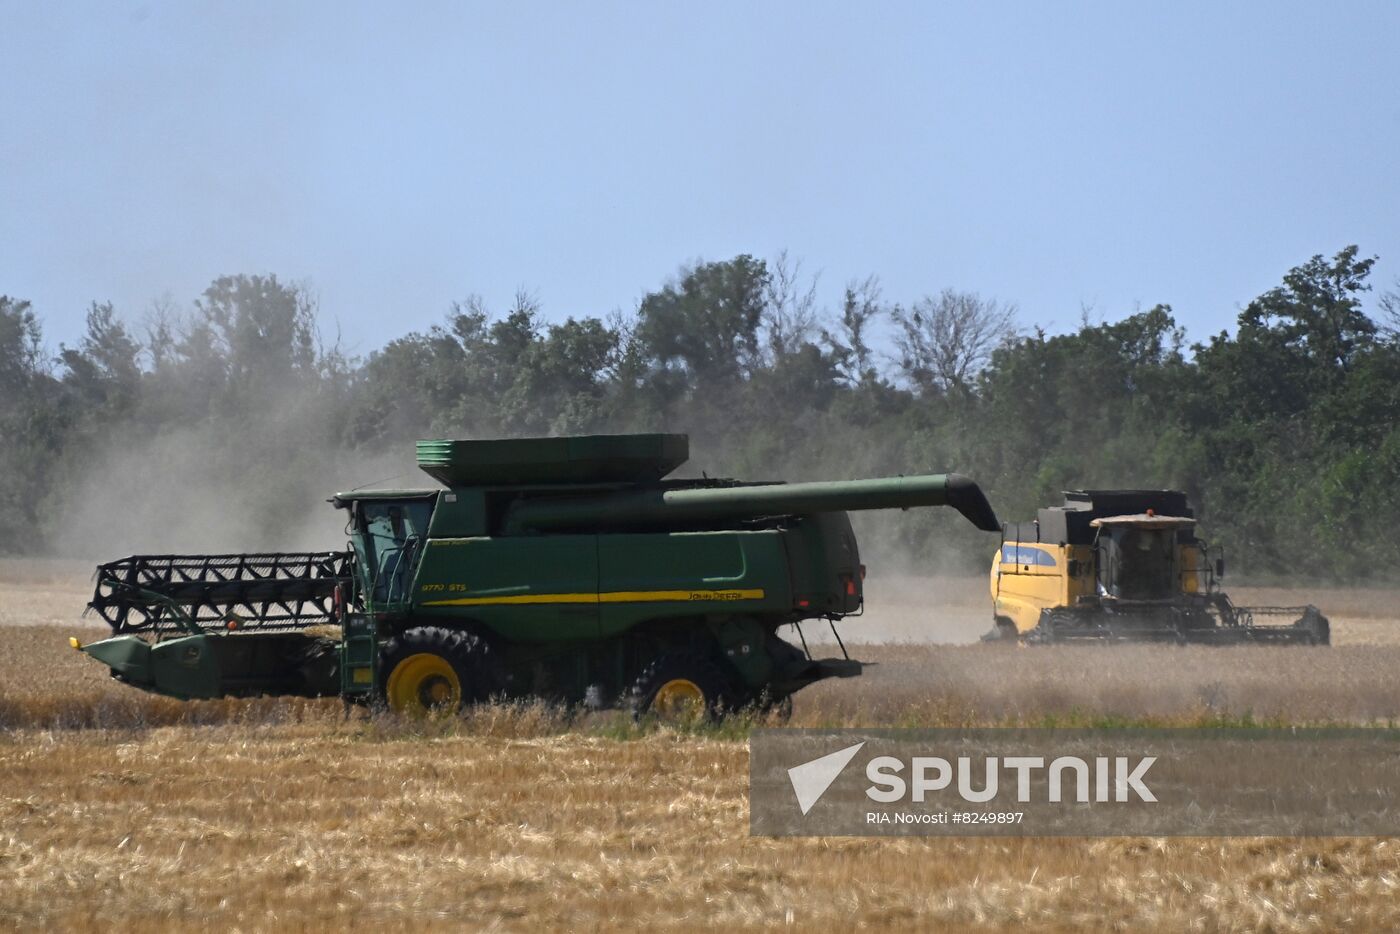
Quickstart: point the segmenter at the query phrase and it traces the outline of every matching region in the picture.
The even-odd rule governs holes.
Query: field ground
[[[1384,929],[1400,926],[1400,841],[1387,839],[842,839],[774,840],[747,836],[747,745],[733,735],[627,731],[605,714],[570,724],[556,710],[486,708],[460,719],[417,725],[344,716],[337,702],[261,700],[179,704],[113,684],[95,663],[66,647],[66,637],[97,638],[102,632],[78,622],[90,568],[0,561],[0,927],[89,929],[290,928],[601,928],[618,924],[681,927],[929,926],[1279,930]],[[1195,723],[1222,715],[1291,722],[1400,722],[1400,604],[1386,591],[1232,591],[1240,603],[1318,603],[1334,621],[1333,649],[1098,647],[1015,648],[967,644],[987,627],[982,581],[909,581],[871,582],[871,612],[844,630],[855,656],[878,662],[861,680],[820,684],[798,696],[793,725],[947,725],[1150,717],[1165,723]]]

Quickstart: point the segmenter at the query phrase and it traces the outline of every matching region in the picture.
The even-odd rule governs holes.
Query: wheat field
[[[85,569],[13,562],[0,565],[0,926],[71,930],[306,929],[526,929],[831,927],[1242,930],[1384,929],[1399,926],[1400,842],[1389,839],[765,839],[747,835],[747,746],[741,731],[638,730],[605,713],[578,718],[542,706],[486,708],[424,725],[343,712],[337,701],[256,700],[185,703],[150,697],[112,683],[95,663],[66,647],[66,636],[97,637],[100,631],[74,625],[86,595]],[[1122,716],[1184,724],[1242,715],[1277,722],[1400,721],[1399,621],[1387,594],[1281,595],[1315,601],[1334,616],[1334,649],[1079,647],[1021,650],[1007,647],[866,642],[850,627],[853,654],[879,663],[860,679],[820,684],[798,696],[793,725],[961,725]],[[908,627],[911,613],[943,614],[950,630],[977,607],[972,583],[932,583],[897,582],[883,607],[873,596],[866,634]]]

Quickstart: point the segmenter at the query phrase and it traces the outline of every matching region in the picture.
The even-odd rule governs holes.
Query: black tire
[[[642,719],[650,717],[671,722],[682,722],[687,719],[713,722],[738,705],[732,683],[716,663],[699,653],[681,651],[664,654],[646,666],[634,682],[629,694],[629,705],[635,718]],[[692,687],[698,690],[700,696],[690,706],[687,713],[681,713],[668,701],[663,709],[656,701],[665,688],[669,692],[682,682],[680,694],[688,694]]]
[[[1330,646],[1330,621],[1315,607],[1309,605],[1302,618],[1294,625],[1309,631],[1310,635],[1310,643],[1314,645]]]
[[[381,658],[379,697],[388,708],[410,715],[422,715],[441,708],[460,709],[469,704],[485,701],[499,691],[488,644],[474,633],[438,627],[415,627],[391,638],[384,648]],[[451,690],[451,678],[446,674],[449,667],[456,680],[456,690]],[[446,693],[441,690],[443,684],[449,685]]]
[[[770,701],[762,705],[760,710],[763,715],[777,725],[785,725],[791,720],[794,708],[792,695],[787,695],[776,701]]]
[[[301,652],[297,661],[297,671],[303,683],[305,696],[334,696],[340,693],[340,642],[326,638],[318,638],[311,641]]]
[[[1019,641],[1019,634],[1014,624],[1010,619],[1003,617],[995,617],[993,628],[979,638],[982,643],[996,643],[1013,644]]]
[[[1043,610],[1036,626],[1023,635],[1023,641],[1030,645],[1047,645],[1054,644],[1059,641],[1061,630],[1067,629],[1073,625],[1072,619],[1054,610]]]

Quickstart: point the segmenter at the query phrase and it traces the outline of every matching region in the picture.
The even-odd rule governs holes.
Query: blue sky
[[[33,300],[52,346],[77,339],[89,300],[110,300],[135,319],[160,295],[188,304],[215,275],[266,272],[309,283],[356,352],[441,319],[452,300],[477,292],[499,309],[521,285],[537,292],[548,316],[596,315],[631,306],[688,260],[788,250],[821,276],[821,297],[833,304],[847,279],[878,273],[888,299],[906,302],[948,286],[1017,303],[1024,327],[1071,328],[1085,306],[1108,319],[1166,301],[1196,339],[1232,323],[1239,305],[1276,283],[1290,266],[1354,242],[1380,258],[1375,282],[1393,289],[1400,266],[1400,4],[491,3],[0,3],[6,79],[0,83],[0,292]]]

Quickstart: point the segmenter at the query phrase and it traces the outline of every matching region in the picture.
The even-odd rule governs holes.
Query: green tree
[[[313,373],[316,361],[315,302],[303,287],[282,282],[274,275],[234,275],[217,278],[204,292],[195,307],[210,329],[208,334],[199,333],[197,339],[203,344],[210,337],[216,338],[226,362],[226,373],[233,393],[268,394],[293,381]]]
[[[1360,248],[1352,244],[1336,254],[1329,263],[1320,254],[1285,275],[1283,283],[1252,301],[1239,316],[1240,343],[1259,341],[1303,357],[1320,373],[1332,379],[1348,369],[1356,354],[1373,342],[1378,328],[1362,309],[1361,294],[1372,288],[1366,280],[1377,258],[1356,258]]]
[[[65,369],[62,381],[73,397],[73,402],[89,416],[104,421],[127,414],[136,406],[141,386],[140,345],[132,338],[124,324],[118,319],[112,304],[93,302],[87,312],[85,335],[77,348],[61,348],[60,359]]]
[[[27,399],[35,378],[42,370],[41,329],[30,302],[16,299],[6,295],[0,295],[0,404],[20,408]]]
[[[749,375],[760,362],[759,333],[765,310],[765,296],[771,280],[764,261],[743,254],[729,261],[702,263],[683,272],[680,280],[644,297],[638,311],[637,335],[650,359],[672,387],[689,387],[703,391],[728,386]]]
[[[846,385],[853,387],[877,382],[879,378],[873,351],[869,343],[869,328],[885,311],[881,304],[881,291],[878,279],[872,275],[863,280],[849,282],[844,291],[839,317],[833,326],[822,329],[822,338],[830,350],[839,376]]]
[[[924,392],[970,392],[973,380],[989,361],[994,350],[1015,336],[1015,306],[983,298],[973,293],[945,289],[939,295],[922,297],[908,310],[896,305],[890,313],[898,327],[895,340],[899,355],[899,367],[905,378]]]
[[[502,418],[504,427],[513,432],[558,434],[595,430],[604,417],[603,404],[619,349],[619,334],[597,318],[568,319],[563,323],[550,326],[522,349],[510,371],[514,379],[502,398]]]
[[[57,384],[51,375],[42,347],[42,327],[29,302],[0,294],[0,552],[41,554],[43,545],[39,532],[39,519],[53,461],[59,453],[67,427],[58,400]]]

